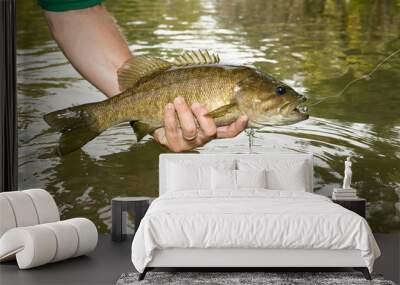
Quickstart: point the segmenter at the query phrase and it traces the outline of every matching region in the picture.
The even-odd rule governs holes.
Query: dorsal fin
[[[173,63],[155,57],[147,56],[136,56],[127,60],[117,71],[120,90],[121,92],[133,86],[142,78],[167,69],[173,66],[187,66],[191,65],[214,64],[219,63],[220,59],[217,54],[210,53],[206,50],[199,50],[197,51],[188,51],[176,58]]]
[[[215,64],[219,63],[220,59],[218,55],[216,54],[211,53],[211,54],[206,50],[199,50],[197,51],[188,51],[176,58],[173,64],[176,66],[200,65],[205,64]]]
[[[147,56],[136,56],[129,59],[118,69],[117,73],[118,77],[118,81],[121,92],[135,85],[141,78],[169,68],[173,65],[169,62],[158,58]]]

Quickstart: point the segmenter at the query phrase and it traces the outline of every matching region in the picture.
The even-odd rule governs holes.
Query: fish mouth
[[[278,110],[277,114],[271,115],[273,116],[268,116],[262,119],[255,120],[251,120],[252,127],[257,128],[261,128],[265,126],[291,125],[309,118],[308,107],[304,103],[306,100],[305,96],[298,99],[292,102],[287,102],[281,106]]]
[[[307,115],[308,117],[308,107],[305,105],[299,105],[295,106],[292,110],[292,112],[301,114],[302,115]]]
[[[286,109],[287,114],[295,114],[308,117],[308,106],[303,103],[307,100],[306,97],[302,97],[292,103],[285,104],[287,109],[287,111]]]
[[[301,97],[296,100],[292,102],[288,102],[284,103],[281,107],[278,108],[277,112],[282,115],[285,116],[299,115],[303,116],[307,115],[308,117],[308,107],[303,103],[306,101],[306,97]]]

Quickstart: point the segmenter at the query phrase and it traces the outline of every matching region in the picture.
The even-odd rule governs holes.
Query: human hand
[[[173,103],[168,103],[165,108],[164,119],[164,127],[154,131],[153,135],[156,141],[161,144],[164,145],[174,152],[180,152],[193,149],[203,145],[211,140],[215,138],[230,138],[237,135],[246,128],[248,120],[247,116],[241,116],[234,122],[227,126],[217,127],[213,119],[205,114],[209,113],[205,108],[198,103],[193,103],[190,109],[183,97],[176,97]],[[199,127],[196,123],[197,120]]]

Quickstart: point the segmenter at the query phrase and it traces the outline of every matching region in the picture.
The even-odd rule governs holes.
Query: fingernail
[[[175,101],[175,103],[179,104],[183,104],[184,102],[184,98],[182,97],[176,97],[174,101]]]
[[[248,119],[248,116],[246,115],[242,115],[241,117],[240,115],[240,120],[245,121],[249,120]]]
[[[174,107],[175,106],[171,103],[169,103],[166,105],[166,109],[172,110]]]
[[[192,108],[201,108],[202,106],[200,103],[196,102],[192,104]]]

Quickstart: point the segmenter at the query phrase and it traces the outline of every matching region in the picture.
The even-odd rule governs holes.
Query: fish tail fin
[[[44,119],[48,125],[62,133],[57,149],[57,153],[62,156],[72,152],[80,148],[100,134],[103,130],[99,128],[95,115],[92,111],[92,106],[99,103],[90,103],[82,105],[68,108],[49,113],[44,116]]]

